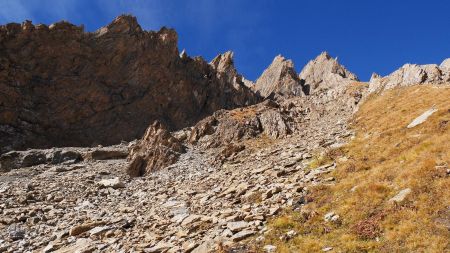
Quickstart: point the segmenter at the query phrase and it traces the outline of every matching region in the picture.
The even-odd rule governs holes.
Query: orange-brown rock
[[[180,58],[177,46],[177,35],[175,30],[164,28],[156,32],[142,30],[134,17],[128,16],[120,16],[107,26],[91,33],[84,32],[83,27],[61,22],[49,26],[43,25],[34,25],[29,21],[19,24],[13,23],[0,26],[0,153],[13,149],[42,148],[57,146],[90,146],[94,144],[108,145],[141,137],[148,125],[155,120],[162,120],[172,130],[191,125],[219,109],[229,109],[257,102],[257,98],[240,80],[232,64],[231,55],[217,60],[214,66],[197,57],[192,59],[185,54]]]
[[[231,143],[253,138],[264,133],[268,137],[274,139],[284,137],[292,132],[289,123],[292,119],[289,114],[284,113],[277,103],[271,100],[267,100],[261,103],[247,107],[230,110],[221,110],[216,112],[212,115],[200,121],[192,128],[189,139],[189,143],[207,147],[215,147],[226,146]]]
[[[130,163],[127,169],[128,174],[133,177],[142,176],[152,171],[166,167],[176,162],[180,154],[185,152],[185,149],[180,141],[172,136],[166,127],[158,121],[155,121],[146,131],[144,136],[132,149],[128,157]]]

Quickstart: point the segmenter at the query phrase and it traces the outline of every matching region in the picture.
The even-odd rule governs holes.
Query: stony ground
[[[334,170],[334,163],[312,169],[308,166],[317,152],[327,147],[343,143],[352,133],[346,130],[345,117],[331,110],[312,113],[297,124],[300,130],[282,139],[272,139],[261,137],[244,141],[246,149],[221,161],[215,160],[220,149],[202,149],[196,146],[187,146],[187,152],[182,154],[178,162],[146,177],[131,178],[124,172],[128,162],[124,159],[107,159],[115,156],[94,156],[79,162],[69,160],[62,164],[46,164],[16,169],[0,174],[1,211],[0,228],[0,252],[74,252],[193,252],[207,252],[211,249],[235,247],[247,239],[261,240],[264,235],[266,221],[287,207],[297,208],[306,202],[305,195],[310,184],[333,183],[333,178],[322,177],[326,182],[321,182],[318,175]],[[118,147],[94,148],[107,153],[118,153],[127,147],[123,145]],[[80,149],[80,153],[90,153],[91,149]],[[331,114],[324,117],[323,113]]]

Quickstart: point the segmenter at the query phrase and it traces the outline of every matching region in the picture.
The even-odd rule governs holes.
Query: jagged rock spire
[[[121,15],[117,17],[112,21],[112,22],[105,27],[100,28],[96,32],[99,37],[108,33],[123,34],[129,34],[143,31],[141,27],[137,21],[136,17],[129,15]]]
[[[377,73],[373,72],[371,76],[370,81],[373,81],[380,78],[382,77]]]
[[[299,76],[300,79],[304,80],[306,86],[311,94],[315,93],[319,91],[327,90],[340,85],[358,80],[357,76],[349,71],[337,61],[338,60],[333,58],[326,52],[322,52],[322,53],[313,60],[312,60],[304,67]]]
[[[213,59],[210,63],[211,66],[219,72],[226,72],[230,71],[234,73],[235,75],[236,71],[236,70],[234,66],[234,59],[233,61],[234,53],[231,51],[227,51],[226,53],[220,54]]]
[[[277,55],[274,59],[270,66],[266,69],[256,82],[255,89],[259,92],[261,96],[266,97],[273,93],[277,93],[288,96],[295,95],[303,95],[303,88],[296,72],[292,61],[287,59],[280,55]]]

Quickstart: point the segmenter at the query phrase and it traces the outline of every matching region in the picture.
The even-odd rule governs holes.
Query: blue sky
[[[239,72],[249,79],[255,80],[271,62],[275,55],[280,54],[293,60],[298,72],[311,59],[315,57],[322,51],[327,51],[363,80],[368,80],[372,71],[385,75],[393,71],[405,63],[439,63],[445,58],[450,57],[450,1],[386,0],[371,1],[367,0],[303,0],[292,1],[272,0],[146,0],[40,0],[0,0],[0,23],[19,22],[28,19],[36,23],[51,23],[61,20],[67,20],[79,25],[84,24],[87,31],[92,31],[111,22],[115,16],[125,13],[135,15],[143,28],[149,30],[154,30],[164,26],[175,28],[179,35],[179,49],[186,48],[189,55],[202,55],[205,59],[210,60],[219,53],[229,50],[235,51],[235,62]]]

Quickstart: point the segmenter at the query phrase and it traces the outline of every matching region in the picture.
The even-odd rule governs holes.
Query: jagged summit
[[[257,80],[255,85],[255,89],[261,96],[266,97],[273,93],[277,93],[282,95],[291,96],[303,95],[303,88],[296,72],[294,68],[294,64],[291,60],[287,59],[278,54],[270,65],[262,74]]]
[[[233,61],[234,53],[231,51],[227,51],[226,53],[220,54],[213,59],[210,63],[215,69],[222,72],[226,70],[229,70],[236,71],[234,65],[234,59]]]
[[[308,93],[312,94],[338,86],[349,82],[358,81],[357,76],[349,71],[334,58],[332,58],[327,52],[323,52],[313,60],[310,61],[303,69],[299,75],[299,78],[303,80],[308,91]]]
[[[371,76],[370,81],[371,81],[381,78],[381,75],[377,74],[379,73],[373,72]]]
[[[129,15],[121,15],[117,17],[110,23],[110,24],[97,30],[96,33],[100,35],[102,35],[109,32],[110,33],[131,33],[142,32],[142,29],[137,20],[135,16]]]

